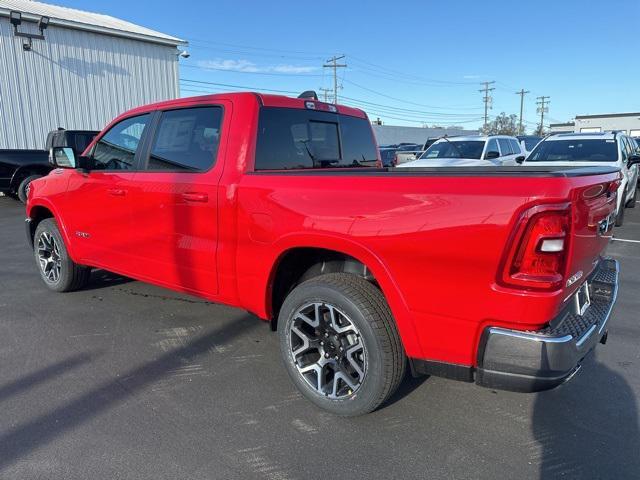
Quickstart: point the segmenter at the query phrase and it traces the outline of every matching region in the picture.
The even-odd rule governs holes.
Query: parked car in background
[[[516,137],[520,143],[521,148],[524,152],[526,154],[530,153],[535,147],[542,139],[543,137],[539,136],[529,135],[522,135]]]
[[[422,145],[406,143],[401,143],[396,150],[394,164],[397,165],[405,163],[416,159],[422,152]]]
[[[417,160],[400,165],[398,167],[422,167],[445,166],[501,166],[516,165],[524,160],[524,155],[516,138],[508,136],[461,136],[452,138],[444,137],[432,144]]]
[[[380,156],[383,167],[391,167],[395,166],[396,162],[395,157],[397,151],[398,151],[397,147],[393,148],[383,148],[379,148]]]
[[[64,161],[58,174],[34,181],[29,192],[26,228],[35,263],[45,286],[59,292],[82,288],[94,267],[245,309],[267,321],[278,331],[284,365],[295,386],[315,405],[342,416],[371,412],[390,397],[401,382],[408,362],[414,374],[437,374],[493,388],[530,391],[552,388],[572,378],[587,354],[605,337],[618,283],[617,261],[600,257],[609,242],[609,220],[616,199],[607,192],[622,176],[616,168],[574,169],[543,168],[521,172],[503,168],[461,169],[431,169],[423,172],[383,171],[368,167],[380,159],[368,118],[362,110],[310,100],[254,93],[232,93],[180,99],[136,108],[118,117],[98,135],[81,157],[66,147],[53,156]],[[486,144],[503,138],[460,140],[455,151],[485,154]]]
[[[617,190],[617,201],[615,225],[620,227],[623,223],[625,207],[634,208],[637,196],[638,170],[637,162],[640,161],[640,156],[635,141],[625,134],[617,132],[604,132],[600,133],[561,133],[549,136],[543,139],[528,156],[524,162],[524,166],[613,166],[619,168],[623,175],[622,180]]]
[[[52,131],[48,134],[45,144],[47,149],[41,150],[0,150],[0,192],[10,196],[16,197],[24,203],[26,200],[30,183],[34,180],[48,174],[53,169],[51,155],[53,147],[69,147],[79,154],[86,148],[98,132],[94,131],[57,129]]]

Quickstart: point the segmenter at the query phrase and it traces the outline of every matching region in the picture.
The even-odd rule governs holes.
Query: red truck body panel
[[[148,112],[195,105],[221,105],[225,110],[217,161],[212,169],[204,173],[104,172],[61,170],[33,183],[27,213],[33,218],[39,209],[48,208],[58,221],[74,262],[107,269],[121,274],[249,310],[265,320],[272,316],[271,296],[274,276],[280,259],[291,249],[308,247],[332,250],[354,257],[370,269],[383,292],[396,320],[407,356],[474,367],[480,335],[487,325],[530,331],[541,328],[555,316],[579,284],[552,291],[533,291],[502,286],[499,282],[501,260],[523,211],[534,205],[571,202],[572,228],[569,259],[565,279],[581,271],[586,277],[609,239],[597,234],[598,223],[615,209],[615,196],[584,199],[584,191],[598,184],[606,186],[620,177],[615,173],[574,177],[523,175],[498,176],[412,172],[395,173],[364,169],[325,169],[321,171],[255,172],[254,165],[258,113],[262,106],[304,108],[308,100],[247,93],[182,99],[138,108],[112,121]],[[366,118],[361,110],[339,106],[339,113]],[[328,105],[314,101],[318,110],[329,109]]]

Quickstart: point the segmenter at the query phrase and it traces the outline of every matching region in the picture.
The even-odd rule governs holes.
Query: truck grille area
[[[594,326],[604,322],[615,300],[617,272],[616,262],[611,259],[602,259],[595,272],[588,280],[591,303],[582,316],[577,313],[571,304],[557,321],[553,322],[547,327],[538,333],[551,336],[561,336],[570,335],[576,339],[580,339],[584,335]]]

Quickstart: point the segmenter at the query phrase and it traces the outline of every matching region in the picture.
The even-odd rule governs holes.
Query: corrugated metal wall
[[[177,51],[175,47],[51,26],[45,32],[45,40],[34,40],[32,51],[24,51],[22,45],[26,39],[14,37],[13,27],[7,18],[0,18],[0,148],[43,148],[47,132],[60,126],[69,129],[100,129],[119,113],[139,105],[179,97]],[[19,30],[37,32],[34,23],[23,22]]]
[[[430,138],[438,138],[444,135],[452,136],[459,135],[478,135],[478,130],[470,130],[446,128],[441,129],[414,127],[383,125],[372,125],[378,145],[395,144],[405,142],[413,142],[419,144],[424,144]]]

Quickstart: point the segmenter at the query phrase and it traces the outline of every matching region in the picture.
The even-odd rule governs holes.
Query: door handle
[[[207,193],[197,192],[187,192],[182,194],[182,198],[187,201],[190,202],[200,202],[204,203],[208,202],[208,197]]]
[[[117,196],[125,196],[127,192],[127,191],[123,189],[119,189],[113,188],[115,189],[108,189],[107,191],[110,195]]]

